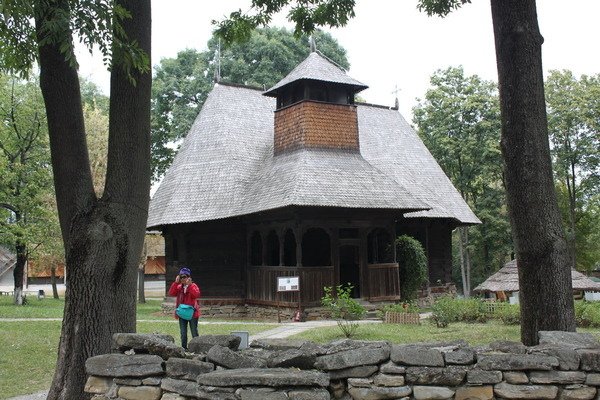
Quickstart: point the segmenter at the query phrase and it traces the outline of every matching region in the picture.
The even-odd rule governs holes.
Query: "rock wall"
[[[255,340],[248,349],[239,350],[240,337],[228,335],[206,335],[193,338],[189,344],[189,354],[175,344],[172,337],[165,335],[114,334],[114,353],[89,358],[86,363],[88,378],[85,391],[94,395],[92,399],[164,400],[204,399],[209,400],[321,400],[338,399],[351,400],[408,399],[428,400],[441,399],[600,399],[600,344],[592,335],[563,332],[540,332],[540,345],[531,348],[512,342],[495,342],[487,346],[470,347],[463,341],[447,343],[422,343],[406,345],[394,345],[384,342],[341,340],[322,345],[306,341],[283,339]]]

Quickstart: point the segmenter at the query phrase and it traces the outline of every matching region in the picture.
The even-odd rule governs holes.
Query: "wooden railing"
[[[247,300],[249,303],[262,304],[275,304],[278,302],[285,306],[297,306],[299,292],[283,292],[277,295],[276,281],[277,277],[288,276],[300,276],[300,298],[303,306],[312,306],[319,305],[323,292],[323,287],[333,285],[334,279],[333,274],[334,270],[332,266],[316,267],[260,266],[253,266],[248,268],[247,273],[247,286],[250,290],[247,294]]]
[[[399,267],[398,263],[384,263],[380,264],[368,264],[369,300],[379,301],[384,300],[396,300],[400,298],[399,275]]]

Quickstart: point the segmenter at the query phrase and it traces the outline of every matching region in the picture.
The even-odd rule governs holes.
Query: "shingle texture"
[[[342,68],[334,64],[326,58],[316,52],[312,52],[308,57],[295,68],[285,77],[271,88],[265,92],[265,95],[273,96],[277,93],[279,89],[295,81],[303,80],[304,79],[343,84],[353,86],[357,92],[368,87],[362,83],[348,76]]]
[[[485,281],[474,289],[475,292],[494,292],[501,291],[514,292],[519,290],[518,273],[518,267],[517,260],[512,260],[504,265],[500,270],[491,276]],[[600,283],[593,281],[581,273],[572,269],[571,272],[573,290],[579,290],[600,291]]]
[[[330,150],[300,149],[274,156],[273,145],[275,101],[252,89],[222,85],[216,85],[208,97],[174,161],[150,203],[148,227],[229,218],[294,205],[405,210],[426,210],[409,214],[415,216],[454,218],[462,223],[479,223],[476,218],[414,132],[397,111],[362,105],[358,105],[358,119],[361,153]]]

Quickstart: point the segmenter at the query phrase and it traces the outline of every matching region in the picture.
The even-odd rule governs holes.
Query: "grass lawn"
[[[61,321],[2,321],[0,327],[0,399],[4,399],[48,389],[54,372],[61,326]],[[46,298],[42,300],[29,296],[26,306],[14,306],[12,296],[0,296],[0,318],[63,318],[64,299]],[[172,335],[179,344],[179,330],[177,322],[172,315],[161,314],[161,300],[149,300],[144,304],[137,304],[137,330],[141,333],[149,333],[158,332]],[[253,334],[275,327],[269,324],[212,324],[199,326],[200,334],[222,334],[242,330]]]
[[[477,345],[486,344],[498,340],[520,341],[520,327],[515,325],[505,325],[497,321],[493,321],[483,324],[453,323],[446,328],[438,328],[426,321],[420,325],[380,324],[367,324],[359,326],[354,339],[365,340],[384,340],[396,343],[434,342],[464,339],[471,345]],[[344,338],[339,327],[326,327],[303,332],[292,337],[295,338],[309,340],[322,343]],[[579,328],[577,332],[589,332],[600,338],[600,329],[585,329]]]

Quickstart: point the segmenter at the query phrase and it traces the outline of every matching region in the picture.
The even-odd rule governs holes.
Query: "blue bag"
[[[177,307],[176,311],[176,315],[180,318],[184,319],[185,320],[190,320],[193,318],[194,310],[195,312],[195,307],[189,305],[183,304],[181,304]]]

